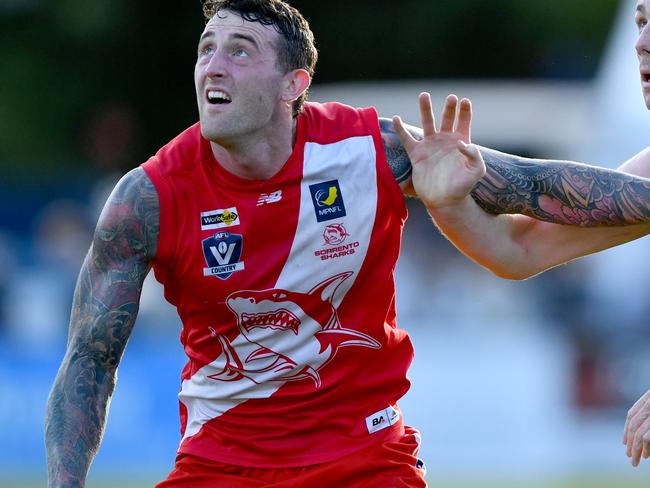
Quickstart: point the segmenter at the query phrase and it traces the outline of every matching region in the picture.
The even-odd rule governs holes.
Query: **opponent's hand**
[[[638,466],[642,456],[646,459],[650,456],[650,389],[635,403],[628,413],[625,425],[624,432],[623,442],[627,447],[627,456],[631,458],[631,462],[634,467]]]
[[[427,207],[438,208],[456,204],[468,196],[470,192],[486,171],[485,164],[477,147],[470,144],[471,120],[472,116],[471,103],[468,99],[463,99],[458,110],[459,100],[454,94],[447,97],[443,110],[440,131],[436,130],[435,121],[432,109],[430,94],[422,93],[419,97],[419,102],[423,134],[423,140],[416,140],[405,128],[399,116],[392,117],[396,132],[410,159],[413,167],[412,179],[414,188],[417,194]]]

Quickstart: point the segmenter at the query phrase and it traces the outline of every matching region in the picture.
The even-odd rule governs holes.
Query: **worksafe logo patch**
[[[344,203],[338,180],[334,180],[309,186],[317,220],[319,222],[328,221],[346,216],[346,212]]]
[[[227,209],[222,209],[204,212],[201,212],[201,230],[209,230],[229,227],[241,224],[240,223],[239,216],[236,207],[232,207]]]
[[[233,234],[226,232],[219,232],[213,236],[202,241],[204,256],[208,267],[203,270],[204,276],[215,276],[223,280],[227,279],[235,272],[244,270],[244,262],[240,261],[242,253],[243,243],[243,237],[237,234]]]

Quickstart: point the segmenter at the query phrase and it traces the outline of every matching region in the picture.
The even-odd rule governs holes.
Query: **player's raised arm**
[[[420,103],[423,131],[403,124],[399,117],[393,118],[393,129],[385,118],[380,123],[388,160],[394,172],[411,178],[417,194],[428,207],[439,207],[462,200],[467,194],[467,187],[471,185],[472,196],[482,208],[492,214],[522,214],[553,223],[582,226],[629,225],[650,222],[650,179],[637,177],[614,170],[567,161],[529,159],[481,147],[479,156],[458,158],[459,141],[470,142],[471,106],[468,100],[462,100],[457,117],[458,99],[453,95],[447,98],[443,111],[440,130],[436,130],[429,94],[421,94]],[[403,176],[398,180],[404,187],[406,182]],[[408,169],[409,162],[413,164],[412,175]],[[444,159],[445,165],[438,164]]]
[[[646,235],[650,230],[650,181],[623,173],[570,162],[530,160],[467,144],[470,140],[471,104],[463,99],[457,112],[458,99],[453,96],[447,98],[442,116],[440,130],[436,129],[428,93],[419,96],[424,132],[420,133],[394,119],[394,130],[413,164],[412,185],[443,233],[464,253],[499,276],[514,279],[526,278],[558,264]],[[636,168],[650,166],[650,161],[646,164],[629,165]],[[555,225],[566,224],[591,227],[585,228]],[[400,153],[394,146],[388,156]],[[527,214],[536,219],[520,215],[499,215],[495,214]],[[491,213],[482,212],[476,203]]]
[[[159,207],[157,194],[151,182],[142,169],[138,168],[123,177],[112,193],[99,218],[92,244],[81,269],[74,295],[66,353],[49,397],[46,411],[45,430],[49,487],[83,487],[88,469],[98,449],[104,429],[108,406],[116,381],[116,372],[136,318],[143,282],[156,252],[159,230]]]

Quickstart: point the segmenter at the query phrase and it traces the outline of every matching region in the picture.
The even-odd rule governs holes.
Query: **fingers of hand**
[[[460,102],[459,114],[458,115],[457,130],[460,134],[462,138],[465,142],[469,143],[471,139],[472,106],[469,99],[463,98]]]
[[[416,141],[412,135],[406,130],[400,117],[395,115],[392,119],[393,125],[397,135],[400,141],[408,153],[416,143]]]
[[[650,433],[650,409],[643,409],[637,412],[633,417],[629,418],[628,423],[628,428],[626,432],[627,447],[626,452],[628,457],[634,458],[640,456],[640,453],[643,447],[643,436]]]
[[[648,390],[630,409],[628,412],[624,428],[623,444],[628,444],[628,441],[630,441],[630,435],[635,434],[630,429],[632,421],[637,415],[644,407],[650,411],[650,390]]]
[[[637,466],[640,462],[641,456],[645,454],[650,448],[650,419],[647,419],[635,433],[632,451],[632,458],[631,462],[633,466]]]
[[[481,172],[481,176],[486,172],[485,164],[479,149],[476,145],[472,144],[466,144],[464,141],[460,140],[458,142],[458,148],[461,153],[468,159],[468,166],[477,171]]]
[[[435,118],[433,112],[430,94],[426,92],[422,92],[419,97],[419,104],[420,108],[421,120],[423,131],[425,137],[435,135],[436,131],[435,124]]]
[[[441,123],[440,132],[453,132],[455,123],[457,107],[458,103],[458,98],[454,95],[449,95],[446,99],[443,109]]]

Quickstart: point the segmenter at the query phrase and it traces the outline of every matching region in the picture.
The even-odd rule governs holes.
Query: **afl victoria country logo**
[[[236,234],[231,234],[227,232],[218,232],[211,237],[203,240],[202,244],[204,256],[208,267],[203,270],[203,276],[215,276],[223,280],[229,278],[233,273],[244,269],[244,262],[240,260],[242,254],[243,240],[243,236]]]

